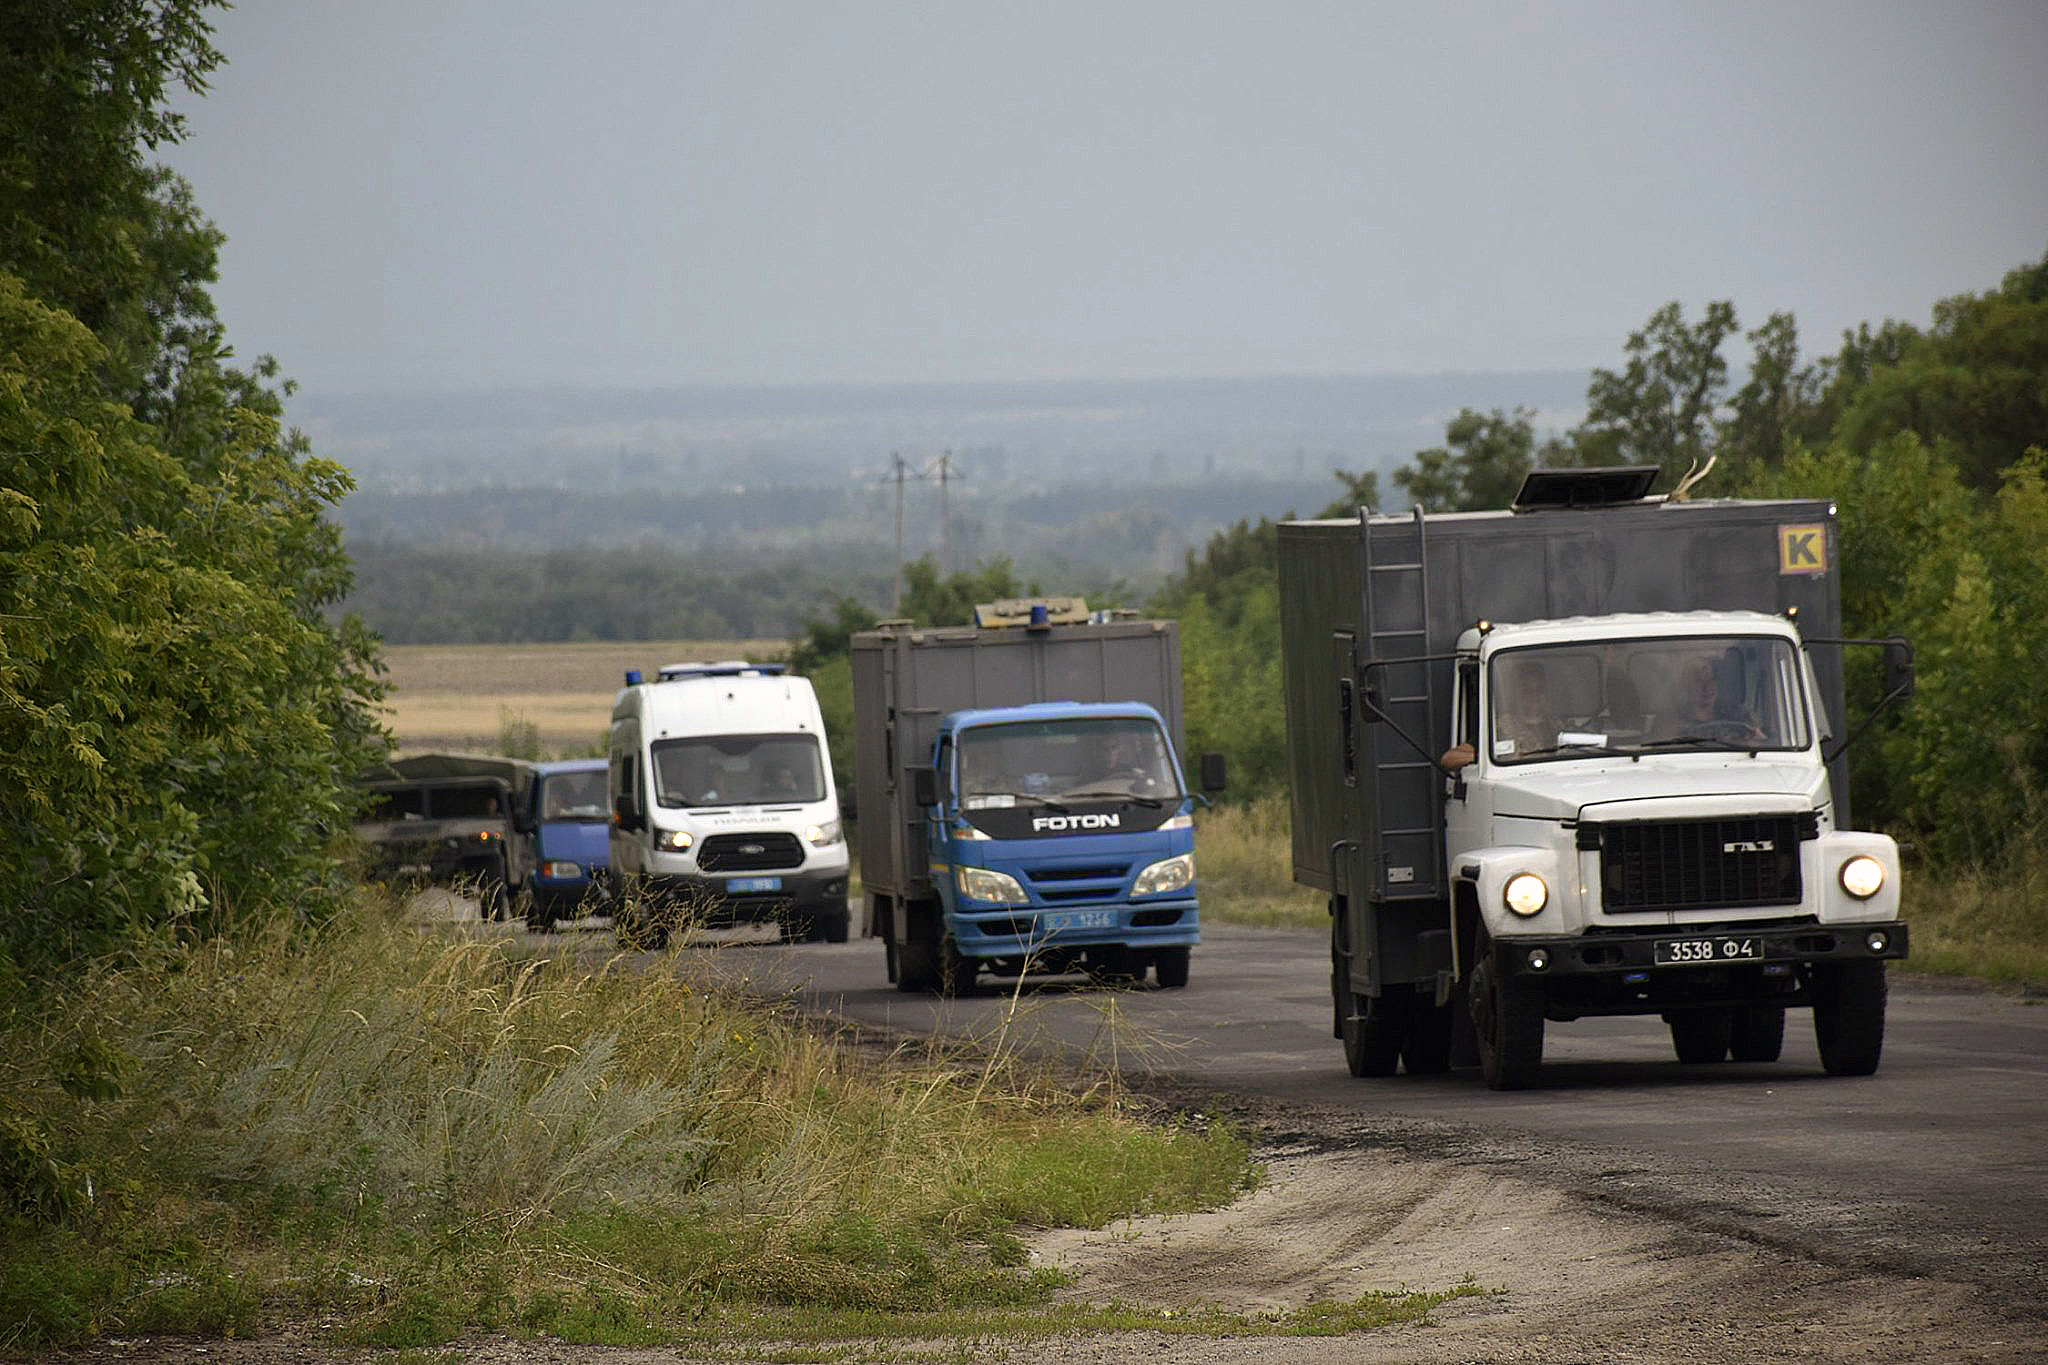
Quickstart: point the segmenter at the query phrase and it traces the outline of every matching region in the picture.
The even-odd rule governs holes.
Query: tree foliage
[[[283,432],[274,365],[233,369],[208,294],[220,235],[200,218],[184,185],[140,155],[180,130],[162,100],[173,83],[196,88],[217,62],[198,3],[28,0],[0,18],[0,535],[0,900],[0,973],[45,973],[118,945],[137,929],[220,931],[279,913],[318,914],[337,890],[337,842],[350,812],[349,778],[383,744],[368,707],[377,694],[372,643],[351,623],[328,624],[324,611],[347,590],[348,567],[327,512],[350,486],[340,467],[312,458],[301,437]]]

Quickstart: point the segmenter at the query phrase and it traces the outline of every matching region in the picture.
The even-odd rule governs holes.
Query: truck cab
[[[1483,963],[1479,987],[1509,1000],[1540,993],[1543,1017],[1561,1021],[1595,1014],[1663,1012],[1682,1058],[1730,1052],[1745,1060],[1774,1059],[1786,1003],[1814,1004],[1841,963],[1870,964],[1905,955],[1907,934],[1899,917],[1899,853],[1888,835],[1839,829],[1824,746],[1830,738],[1804,645],[1790,620],[1758,613],[1698,611],[1528,622],[1471,628],[1458,640],[1452,746],[1445,765],[1445,869],[1461,919],[1454,942]],[[1829,1047],[1830,1004],[1820,1001],[1824,1060],[1842,1070],[1869,1070],[1882,1018],[1832,1019],[1843,1039]],[[1531,1008],[1516,1040],[1482,1028],[1476,1043],[1516,1080],[1541,1028]]]

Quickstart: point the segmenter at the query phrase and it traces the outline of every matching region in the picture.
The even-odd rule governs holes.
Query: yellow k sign
[[[1784,574],[1811,573],[1822,573],[1828,570],[1825,527],[1821,525],[1785,525],[1778,528],[1780,555],[1780,572]]]

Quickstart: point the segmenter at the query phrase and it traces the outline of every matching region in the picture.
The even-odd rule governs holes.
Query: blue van
[[[534,763],[526,820],[522,822],[533,844],[527,883],[526,923],[531,930],[545,932],[558,922],[587,914],[605,893],[609,860],[609,815],[607,791],[607,759],[599,758]]]

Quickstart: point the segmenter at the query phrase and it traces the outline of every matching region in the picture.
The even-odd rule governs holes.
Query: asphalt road
[[[1065,1053],[1085,1066],[1197,1108],[1257,1113],[1261,1129],[1331,1144],[1372,1144],[1505,1169],[1527,1179],[1564,1181],[1587,1197],[1819,1256],[1845,1266],[1980,1283],[2006,1304],[2048,1314],[2048,1002],[1904,972],[1893,975],[1884,1061],[1874,1077],[1832,1078],[1822,1073],[1806,1013],[1789,1016],[1784,1054],[1777,1064],[1684,1065],[1675,1060],[1666,1027],[1656,1019],[1605,1019],[1550,1026],[1542,1089],[1493,1093],[1471,1069],[1436,1077],[1350,1078],[1331,1028],[1326,941],[1316,934],[1207,925],[1186,989],[1092,990],[1075,977],[1016,984],[983,976],[976,994],[950,1000],[901,993],[887,983],[878,941],[782,946],[743,932],[710,936],[692,957],[753,989],[877,1030]],[[611,941],[599,919],[566,930],[580,940]]]

